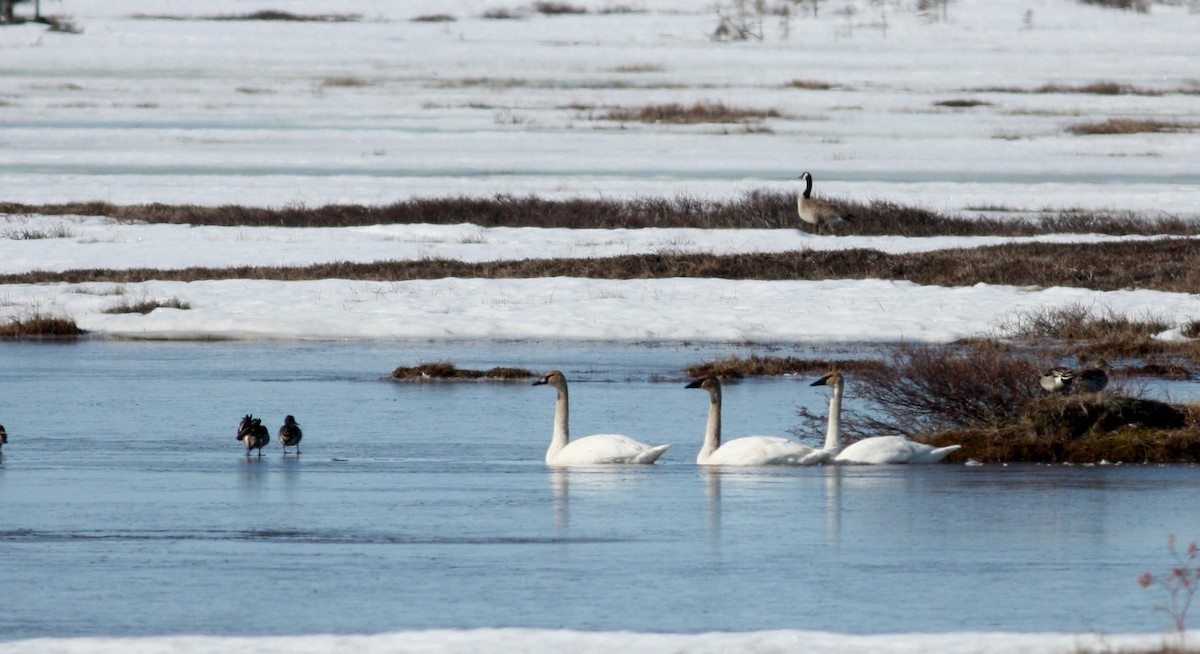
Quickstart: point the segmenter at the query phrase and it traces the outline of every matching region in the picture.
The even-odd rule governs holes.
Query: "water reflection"
[[[555,535],[563,539],[567,536],[568,520],[568,501],[569,483],[567,469],[561,468],[550,468],[549,473],[553,490],[555,522]]]

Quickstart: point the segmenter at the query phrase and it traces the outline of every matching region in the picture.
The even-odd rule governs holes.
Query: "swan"
[[[545,374],[542,379],[532,385],[549,385],[557,389],[557,399],[552,438],[544,460],[549,465],[561,466],[624,463],[653,464],[671,445],[650,446],[623,435],[615,434],[597,434],[570,441],[568,428],[569,416],[567,380],[560,371],[554,370]]]
[[[277,434],[279,441],[283,447],[286,455],[288,447],[295,446],[297,455],[300,455],[299,444],[303,435],[301,428],[292,415],[287,415]]]
[[[937,448],[899,436],[884,436],[864,438],[842,449],[840,439],[840,415],[844,381],[840,372],[833,370],[812,383],[811,386],[827,385],[833,389],[830,403],[826,444],[822,456],[840,464],[898,464],[902,463],[929,464],[940,462],[945,456],[961,448],[961,444]],[[815,453],[811,458],[818,458]]]
[[[798,197],[797,204],[799,217],[807,223],[816,227],[819,231],[821,227],[849,221],[850,215],[827,201],[811,198],[813,180],[810,172],[804,172],[799,179],[805,180],[806,186],[802,194]]]
[[[247,448],[246,456],[248,457],[252,449],[259,449],[258,456],[262,457],[262,448],[268,444],[270,440],[267,428],[261,425],[261,419],[255,418],[249,414],[244,417],[239,426],[236,439],[244,443]]]
[[[721,385],[717,377],[709,376],[689,383],[685,388],[699,388],[709,391],[710,401],[705,438],[696,460],[698,465],[736,465],[743,466],[785,464],[798,464],[802,458],[812,453],[814,448],[781,437],[769,436],[745,436],[721,443],[721,416],[722,396]]]

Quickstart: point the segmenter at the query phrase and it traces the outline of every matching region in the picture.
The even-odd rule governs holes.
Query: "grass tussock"
[[[298,14],[290,12],[277,10],[260,10],[242,14],[229,14],[202,16],[155,14],[135,14],[131,18],[141,20],[171,20],[182,21],[189,20],[212,21],[259,21],[336,23],[355,22],[362,20],[361,14]]]
[[[1013,425],[949,430],[925,436],[922,440],[937,447],[957,443],[963,447],[953,455],[956,460],[973,459],[984,462],[1039,462],[1043,463],[1154,462],[1200,463],[1200,421],[1193,408],[1156,401],[1104,394],[1040,398],[1028,406]]]
[[[601,119],[628,122],[684,124],[717,123],[741,123],[783,117],[780,111],[773,109],[749,109],[730,106],[720,102],[702,102],[687,105],[676,103],[650,105],[638,108],[630,108],[614,109],[600,115]]]
[[[474,224],[483,227],[518,227],[620,229],[684,227],[707,228],[798,228],[795,192],[755,190],[730,199],[704,200],[688,196],[613,199],[572,198],[551,200],[534,196],[515,196],[416,198],[381,206],[357,205],[292,206],[265,208],[230,205],[215,207],[164,204],[118,205],[102,202],[81,202],[37,205],[0,201],[0,213],[21,214],[106,216],[120,221],[196,225],[306,227],[339,227],[384,224]],[[837,228],[839,234],[919,236],[1028,236],[1040,234],[1089,232],[1116,235],[1200,235],[1200,223],[1175,217],[1124,212],[1051,211],[1031,220],[1002,217],[948,215],[919,207],[878,200],[864,203],[838,200],[856,219]]]
[[[933,106],[952,108],[971,108],[981,106],[991,106],[992,103],[975,99],[952,99],[943,101],[935,102]]]
[[[1051,83],[1032,88],[1012,87],[987,87],[976,90],[980,92],[990,92],[1024,94],[1070,94],[1159,96],[1173,93],[1191,95],[1200,93],[1197,89],[1190,87],[1183,87],[1171,90],[1155,89],[1129,84],[1107,81],[1097,81],[1080,85],[1066,85]]]
[[[1161,374],[1165,376],[1190,376],[1189,370],[1178,361],[1200,361],[1200,342],[1161,340],[1154,337],[1175,326],[1167,318],[1151,314],[1130,316],[1106,307],[1093,307],[1075,303],[1063,306],[1016,312],[1004,317],[997,326],[997,337],[1022,340],[1031,343],[1046,345],[1048,341],[1057,352],[1074,354],[1078,359],[1105,358],[1137,358],[1147,360],[1142,367],[1143,374]]]
[[[808,90],[830,90],[836,88],[836,85],[824,81],[800,79],[793,79],[784,86],[790,88]]]
[[[151,300],[133,301],[125,300],[118,304],[103,310],[104,313],[113,314],[126,314],[131,313],[148,314],[159,308],[170,308],[184,310],[190,310],[191,306],[188,302],[182,301],[175,296],[166,300]]]
[[[1068,127],[1067,131],[1076,135],[1122,135],[1144,133],[1173,133],[1189,131],[1197,128],[1197,124],[1147,119],[1110,118],[1104,121],[1078,123]]]
[[[48,227],[42,228],[25,227],[19,228],[11,228],[0,232],[0,238],[12,240],[31,240],[65,238],[75,237],[75,233],[65,225],[59,224]]]
[[[465,369],[460,369],[453,363],[441,361],[440,362],[422,363],[414,367],[397,367],[391,374],[392,379],[400,381],[475,381],[479,380],[502,381],[524,381],[538,377],[535,372],[521,368],[503,367],[496,367],[485,371]]]
[[[320,83],[320,86],[326,88],[360,88],[370,86],[370,82],[361,78],[353,76],[332,76],[324,78]]]
[[[769,376],[823,374],[835,366],[842,371],[853,373],[883,365],[875,360],[839,360],[805,359],[793,357],[775,357],[753,354],[746,357],[734,356],[694,364],[685,368],[686,374],[693,378],[700,378],[713,375],[725,380]]]
[[[72,339],[88,333],[78,327],[74,320],[68,317],[48,315],[36,309],[28,315],[9,318],[7,322],[0,324],[0,339]]]
[[[1191,239],[1080,244],[1028,243],[905,254],[887,254],[876,250],[802,251],[721,255],[665,252],[592,259],[533,259],[479,262],[435,259],[408,261],[340,262],[291,267],[236,266],[224,268],[149,269],[42,271],[0,275],[0,283],[10,284],[102,282],[124,284],[153,280],[180,281],[235,279],[266,279],[290,281],[332,278],[374,281],[408,281],[451,277],[503,279],[565,276],[604,279],[712,278],[771,280],[876,279],[905,280],[924,285],[969,286],[980,283],[1026,286],[1067,286],[1100,290],[1138,288],[1200,294],[1200,241]]]
[[[588,13],[588,10],[584,7],[564,2],[546,1],[542,1],[534,2],[532,6],[534,11],[540,14],[547,15],[579,15]]]
[[[947,461],[1085,463],[1110,462],[1200,462],[1200,408],[1132,397],[1116,392],[1050,396],[1038,387],[1038,368],[1027,354],[998,347],[920,345],[898,347],[876,368],[866,368],[847,378],[847,405],[843,410],[843,431],[849,439],[884,434],[901,434],[935,446],[962,445]],[[828,416],[801,408],[799,433],[820,433]]]

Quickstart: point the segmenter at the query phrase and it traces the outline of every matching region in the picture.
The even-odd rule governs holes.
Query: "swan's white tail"
[[[650,448],[633,458],[633,463],[644,464],[652,464],[664,453],[671,447],[671,443]]]

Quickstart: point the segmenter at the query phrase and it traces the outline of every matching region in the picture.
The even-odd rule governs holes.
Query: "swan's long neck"
[[[841,449],[840,426],[840,415],[843,389],[843,385],[840,381],[833,385],[829,408],[827,432],[823,449],[827,451],[837,452]]]
[[[565,448],[569,440],[569,431],[568,427],[569,415],[568,391],[566,386],[557,387],[557,397],[552,438],[547,454],[547,460]]]
[[[711,397],[708,415],[705,438],[696,462],[701,463],[706,460],[721,446],[721,395],[718,391],[711,393]]]

